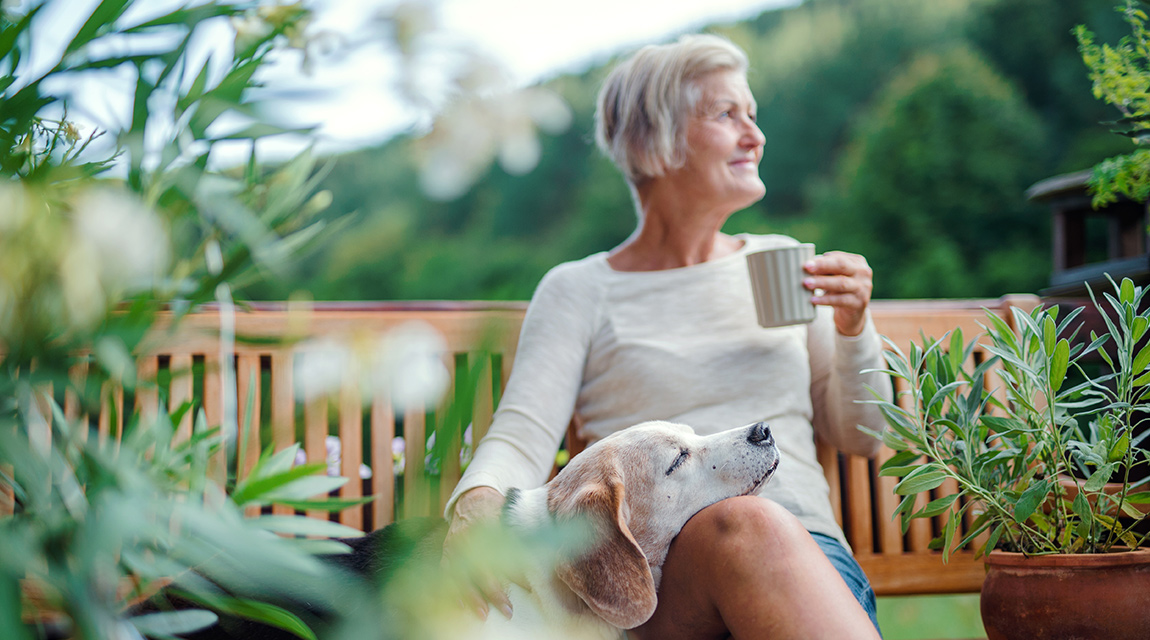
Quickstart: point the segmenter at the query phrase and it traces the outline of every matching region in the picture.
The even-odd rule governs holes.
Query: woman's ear
[[[581,517],[587,521],[593,536],[589,549],[574,557],[560,562],[556,569],[557,576],[598,615],[611,624],[624,629],[634,628],[647,621],[654,613],[657,602],[654,580],[646,558],[627,526],[623,475],[618,467],[610,464],[597,479],[557,485],[548,497],[549,508],[558,520],[567,522]]]

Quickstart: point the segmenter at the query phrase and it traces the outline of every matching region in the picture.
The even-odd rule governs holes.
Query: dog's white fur
[[[515,615],[509,620],[493,611],[475,638],[620,638],[621,629],[633,628],[648,620],[656,608],[656,591],[670,543],[694,513],[725,498],[756,493],[766,483],[778,464],[779,454],[767,427],[761,423],[705,436],[696,435],[688,426],[663,422],[647,422],[619,432],[596,443],[575,458],[555,479],[538,489],[509,492],[504,511],[504,524],[521,533],[558,523],[580,521],[590,524],[593,533],[591,547],[571,557],[561,558],[558,566],[536,566],[526,575],[529,591],[512,584],[510,595]]]

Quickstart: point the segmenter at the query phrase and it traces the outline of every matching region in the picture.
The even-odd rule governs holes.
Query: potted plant
[[[995,356],[971,371],[964,370],[976,342],[965,342],[959,329],[941,339],[912,344],[908,355],[889,342],[887,374],[905,382],[905,389],[894,402],[877,401],[891,427],[879,436],[896,453],[881,466],[880,475],[899,477],[894,493],[904,497],[895,512],[905,527],[915,518],[942,516],[945,523],[935,543],[945,559],[952,550],[973,543],[986,555],[988,572],[982,595],[983,620],[989,638],[1143,638],[1150,625],[1150,549],[1141,548],[1147,544],[1146,480],[1131,480],[1131,472],[1150,463],[1144,450],[1132,446],[1132,436],[1150,414],[1150,347],[1143,344],[1150,325],[1150,310],[1141,310],[1147,290],[1126,279],[1100,300],[1090,295],[1108,330],[1080,337],[1074,323],[1082,307],[1059,319],[1058,307],[1036,307],[1030,314],[1013,308],[1015,328],[989,311],[985,348]],[[1091,373],[1080,364],[1095,353],[1107,363],[1102,373]],[[931,500],[933,491],[949,479],[957,482],[958,492]],[[1072,471],[1087,469],[1084,479]]]

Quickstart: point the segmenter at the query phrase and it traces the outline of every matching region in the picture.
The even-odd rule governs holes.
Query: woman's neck
[[[735,252],[741,247],[741,241],[722,233],[721,228],[731,213],[696,207],[684,206],[684,202],[659,191],[646,191],[641,187],[636,190],[636,202],[640,210],[640,222],[634,233],[618,247],[609,253],[608,262],[612,268],[621,271],[651,271],[685,267],[720,258]]]

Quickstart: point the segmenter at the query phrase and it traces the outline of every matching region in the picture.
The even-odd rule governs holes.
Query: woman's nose
[[[758,125],[754,120],[747,119],[741,142],[745,148],[750,148],[762,146],[765,144],[765,137]]]

